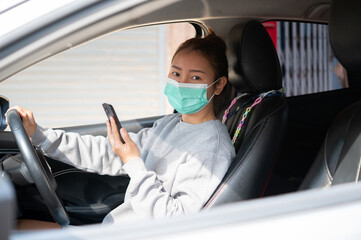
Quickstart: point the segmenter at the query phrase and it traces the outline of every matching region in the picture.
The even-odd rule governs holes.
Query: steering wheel
[[[23,125],[20,117],[18,113],[15,109],[13,109],[7,112],[7,120],[21,153],[24,159],[24,161],[33,181],[35,184],[46,204],[51,214],[58,224],[62,226],[66,226],[70,224],[69,218],[65,210],[63,205],[56,192],[56,182],[46,162],[42,162],[34,148],[31,143]]]

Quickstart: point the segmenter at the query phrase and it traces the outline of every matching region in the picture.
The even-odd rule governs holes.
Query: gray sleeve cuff
[[[144,163],[143,159],[139,157],[136,157],[127,163],[123,165],[123,169],[126,171],[130,178],[133,178],[139,175],[143,175],[142,173],[147,171],[147,170]]]
[[[33,145],[41,147],[44,151],[45,150],[47,145],[49,145],[48,143],[48,139],[45,134],[46,129],[42,127],[39,125],[38,124],[34,133],[30,139]]]

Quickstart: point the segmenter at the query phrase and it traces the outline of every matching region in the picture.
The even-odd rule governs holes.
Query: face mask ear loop
[[[212,83],[212,84],[207,87],[207,89],[213,85],[221,79],[222,78],[218,78],[217,80]],[[215,94],[213,92],[213,94],[209,100],[208,98],[208,103],[207,104],[211,101]]]
[[[219,81],[221,78],[218,78],[217,80],[212,83],[212,84],[207,87],[207,89]]]
[[[216,95],[214,94],[213,94],[208,101],[207,105],[209,102],[211,102],[212,98]]]
[[[206,104],[199,110],[198,111],[198,112],[205,108],[211,101],[215,94],[213,94],[208,101],[207,104]]]

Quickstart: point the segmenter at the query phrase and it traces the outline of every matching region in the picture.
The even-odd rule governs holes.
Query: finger
[[[23,112],[22,108],[18,106],[14,106],[12,107],[7,110],[5,114],[5,118],[7,119],[7,115],[9,111],[14,110],[16,110],[21,118],[24,118],[22,117],[23,113],[21,112]]]
[[[8,112],[15,109],[18,113],[19,111],[16,107],[18,106],[13,106],[15,107],[11,107],[6,111],[5,116],[6,117]]]
[[[20,116],[25,116],[26,114],[26,110],[23,108],[17,105],[12,108],[10,109],[14,109],[18,111],[16,112],[18,112]]]
[[[107,132],[108,136],[112,141],[113,143],[114,141],[114,140],[116,137],[116,131],[114,131],[114,125],[112,125],[111,120],[108,120],[107,123]]]
[[[114,136],[114,137],[119,138],[120,136],[120,132],[119,134],[118,130],[114,117],[110,117],[111,131]]]
[[[106,121],[107,131],[107,133],[108,139],[111,135],[111,126],[109,120]]]
[[[125,143],[128,143],[132,141],[127,131],[125,130],[127,129],[121,128],[120,131],[120,133]]]
[[[16,110],[22,119],[27,118],[27,119],[31,119],[32,117],[32,112],[17,105],[11,108],[9,108],[7,112],[14,109]]]

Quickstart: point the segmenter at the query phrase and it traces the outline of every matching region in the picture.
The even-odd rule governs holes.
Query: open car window
[[[115,32],[59,54],[30,67],[8,79],[0,84],[1,93],[10,100],[10,106],[19,105],[33,111],[38,123],[48,127],[60,127],[101,123],[105,121],[106,117],[102,108],[102,103],[106,102],[112,104],[116,110],[120,120],[139,118],[166,114],[172,112],[163,93],[165,81],[172,56],[175,50],[181,42],[196,35],[193,25],[186,23],[174,23],[165,25],[149,26]]]
[[[328,37],[328,26],[324,24],[307,23],[299,22],[277,21],[264,22],[264,25],[268,31],[276,47],[282,70],[283,76],[283,85],[286,90],[286,96],[294,96],[334,90],[348,87],[347,75],[346,71],[336,58],[333,53]]]

